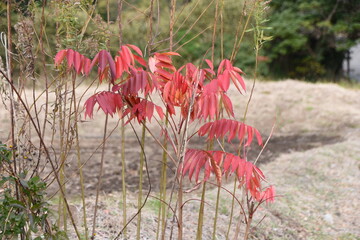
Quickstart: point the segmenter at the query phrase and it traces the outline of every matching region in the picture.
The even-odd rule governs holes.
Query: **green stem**
[[[127,221],[127,214],[126,205],[127,207],[126,198],[126,183],[125,179],[126,173],[125,152],[125,128],[124,123],[125,125],[124,119],[122,119],[121,126],[121,155],[122,173],[122,184],[123,210],[123,224],[125,225]],[[127,232],[125,228],[123,234],[125,239],[126,237]]]
[[[138,191],[139,189],[138,200],[138,210],[140,210],[142,206],[142,196],[143,180],[143,176],[144,158],[144,151],[141,151],[140,156],[139,178],[139,186]],[[141,211],[140,211],[137,218],[137,240],[140,240],[141,220]],[[143,150],[144,148],[146,132],[146,122],[143,123],[142,131],[141,144]]]
[[[204,207],[205,200],[206,186],[206,182],[204,182],[203,187],[201,201],[199,213],[198,222],[197,236],[196,238],[197,240],[201,240],[202,238],[202,229],[203,225]],[[207,145],[206,148],[207,150],[211,150],[213,149],[213,145],[214,143],[212,139]]]
[[[196,240],[201,240],[202,238],[202,232],[203,222],[204,212],[205,200],[206,186],[206,182],[204,182],[203,185],[202,193],[201,198],[201,202],[199,211],[198,224],[197,229]]]
[[[227,232],[226,236],[226,240],[230,239],[229,238],[229,235],[232,223],[233,217],[234,208],[235,198],[234,198],[236,192],[237,184],[237,178],[235,178],[234,183],[233,195],[234,195],[232,198],[231,209],[230,213],[230,217],[229,217],[230,219]]]
[[[219,185],[218,188],[217,195],[216,204],[215,215],[213,227],[213,232],[212,239],[215,240],[216,238],[216,229],[217,223],[218,213],[220,198],[221,187]]]
[[[165,135],[163,140],[163,144],[162,163],[161,178],[160,189],[160,195],[161,205],[158,214],[158,220],[156,238],[157,239],[159,238],[160,228],[160,224],[161,226],[161,232],[165,232],[165,227],[166,207],[166,197],[167,177],[167,139]],[[168,125],[168,111],[166,111],[165,124],[166,128]]]

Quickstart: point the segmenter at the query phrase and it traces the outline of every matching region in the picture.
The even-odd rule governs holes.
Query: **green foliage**
[[[342,64],[346,51],[355,44],[360,37],[360,2],[355,0],[346,1],[332,0],[309,0],[303,1],[285,0],[272,0],[271,5],[272,10],[269,27],[272,27],[271,34],[275,39],[266,47],[266,54],[271,60],[270,66],[273,74],[277,77],[283,77],[302,78],[315,81],[320,78],[329,77],[334,79],[342,74]]]
[[[33,236],[37,236],[34,239],[47,239],[54,237],[57,239],[67,239],[66,235],[63,231],[58,231],[49,221],[49,204],[46,202],[45,197],[46,183],[37,176],[28,178],[26,171],[17,175],[13,174],[3,174],[0,183],[0,187],[5,190],[0,193],[0,232],[1,236],[11,238],[16,237],[19,235],[25,236],[26,239],[32,239]],[[6,164],[11,164],[12,153],[12,149],[7,148],[5,144],[0,143],[0,159],[1,169],[3,169]],[[17,188],[17,194],[15,194],[15,188]]]
[[[4,163],[10,163],[11,161],[12,151],[11,151],[7,148],[6,144],[4,144],[0,142],[0,165],[2,165],[4,161]]]

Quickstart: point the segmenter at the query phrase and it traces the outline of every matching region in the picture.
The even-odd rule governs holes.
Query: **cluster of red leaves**
[[[88,75],[96,65],[100,84],[104,79],[108,79],[112,85],[111,91],[102,91],[91,96],[85,103],[85,117],[92,118],[96,104],[104,113],[112,116],[116,113],[121,117],[128,117],[128,122],[135,119],[140,123],[152,120],[155,111],[161,120],[165,117],[163,109],[148,99],[149,94],[156,90],[161,98],[167,111],[171,115],[175,115],[178,108],[183,119],[190,114],[191,120],[206,121],[211,120],[215,121],[205,123],[198,131],[199,136],[207,136],[208,140],[227,138],[229,142],[236,138],[246,147],[250,146],[255,136],[259,145],[262,145],[262,139],[258,130],[241,122],[229,119],[214,120],[220,118],[220,110],[225,109],[229,117],[234,118],[233,104],[227,94],[231,81],[241,94],[247,90],[242,76],[243,72],[226,59],[221,62],[216,72],[210,59],[205,61],[208,67],[201,69],[190,63],[183,66],[178,69],[173,65],[171,57],[180,55],[174,52],[156,53],[146,61],[140,49],[133,45],[124,45],[120,49],[114,59],[107,50],[101,50],[92,60],[73,50],[69,49],[59,51],[55,57],[55,65],[58,66],[66,59],[68,70],[74,69],[77,74]],[[189,174],[190,181],[194,174],[196,182],[198,182],[200,171],[204,171],[203,181],[207,181],[213,172],[219,184],[223,175],[235,174],[241,184],[245,186],[253,198],[258,201],[273,202],[275,192],[272,186],[263,190],[260,182],[266,179],[259,168],[246,160],[232,154],[220,151],[209,151],[188,149],[185,156],[182,174]]]
[[[85,103],[85,117],[93,118],[93,113],[96,103],[104,113],[112,116],[117,112],[120,117],[129,115],[129,119],[136,119],[140,122],[146,119],[151,120],[155,108],[161,120],[164,116],[162,109],[144,98],[140,97],[139,92],[143,92],[145,96],[154,90],[155,86],[149,77],[149,73],[143,69],[147,64],[140,49],[133,45],[124,45],[120,50],[114,60],[108,51],[102,50],[91,60],[85,57],[72,49],[60,50],[55,57],[55,65],[59,66],[66,58],[68,70],[75,69],[76,73],[86,75],[97,65],[98,75],[101,84],[104,79],[109,78],[113,86],[111,91],[105,91],[92,95]],[[133,51],[139,55],[134,54]]]
[[[219,184],[221,184],[222,175],[229,176],[227,175],[235,174],[239,181],[241,186],[245,186],[246,189],[255,200],[261,202],[259,201],[274,202],[275,190],[273,186],[269,186],[263,190],[261,185],[261,181],[265,180],[265,177],[261,170],[252,163],[233,154],[221,151],[209,151],[194,149],[188,149],[185,155],[184,164],[182,174],[184,175],[188,174],[191,181],[193,175],[195,176],[195,180],[198,184],[201,171],[204,168],[204,176],[203,181],[207,181],[209,178],[211,173],[214,173]]]
[[[257,141],[260,146],[263,144],[262,138],[258,130],[241,122],[235,120],[225,119],[221,119],[213,122],[209,122],[205,124],[200,128],[198,132],[199,136],[203,136],[207,134],[207,139],[212,140],[215,138],[221,139],[228,135],[228,142],[232,141],[236,136],[239,141],[243,141],[247,133],[247,141],[245,146],[250,146],[251,143],[255,134]]]
[[[75,51],[71,49],[66,49],[58,52],[55,57],[55,65],[57,66],[61,64],[65,57],[67,61],[68,70],[72,68],[73,67],[78,75],[81,73],[84,75],[88,75],[92,67],[91,66],[91,60],[87,58],[78,52]]]

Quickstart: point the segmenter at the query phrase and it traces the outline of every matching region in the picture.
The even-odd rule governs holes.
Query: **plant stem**
[[[217,223],[218,213],[220,198],[221,187],[219,185],[218,187],[217,196],[216,203],[215,214],[213,228],[213,232],[212,239],[215,240],[216,240],[216,231]]]
[[[123,224],[125,225],[127,221],[127,213],[126,206],[127,208],[126,197],[126,181],[125,179],[126,175],[126,171],[125,152],[125,128],[124,123],[125,125],[124,119],[122,119],[121,124],[121,157],[122,175],[122,183],[123,211]],[[126,228],[125,228],[123,233],[125,239],[127,233]]]
[[[254,204],[255,203],[251,202],[249,212],[248,220],[246,226],[245,234],[244,236],[244,240],[247,240],[249,237],[250,233],[250,229],[253,217],[254,209]]]
[[[160,196],[161,204],[158,215],[158,224],[157,228],[156,239],[158,239],[160,231],[163,232],[165,231],[165,227],[166,209],[166,198],[167,178],[167,138],[168,137],[164,136],[163,143],[162,162],[161,176],[160,191]],[[165,117],[165,126],[167,127],[169,123],[168,119],[169,115],[167,110],[166,112]],[[161,224],[161,228],[160,230],[160,226]]]
[[[138,192],[139,190],[138,199],[138,210],[140,210],[142,206],[142,195],[143,181],[143,177],[144,159],[144,155],[145,155],[144,151],[141,151],[140,156],[139,178],[139,185]],[[141,223],[141,211],[140,211],[137,218],[137,238],[135,239],[139,240],[140,239]],[[143,125],[142,129],[141,146],[143,150],[144,148],[146,132],[146,122],[144,122]]]
[[[205,198],[206,186],[206,182],[204,182],[203,185],[202,193],[201,197],[200,210],[199,208],[198,224],[197,229],[196,240],[201,240],[202,238],[202,234],[203,220],[204,214]]]
[[[101,186],[103,174],[104,157],[105,151],[106,141],[106,137],[108,121],[108,115],[106,115],[104,126],[103,143],[102,147],[101,160],[100,168],[99,172],[97,188],[96,193],[95,207],[94,211],[93,222],[92,235],[91,239],[94,239],[95,233],[96,235],[95,229],[96,231],[96,219],[97,215],[98,203],[99,194]]]
[[[212,42],[211,61],[214,62],[215,48],[216,37],[216,33],[218,17],[219,0],[216,1],[215,14],[213,28]]]
[[[229,238],[229,235],[232,223],[233,217],[234,207],[235,199],[234,195],[235,196],[237,185],[237,178],[235,178],[234,183],[233,194],[231,206],[230,217],[229,217],[230,219],[227,232],[226,235],[226,240],[230,239]]]

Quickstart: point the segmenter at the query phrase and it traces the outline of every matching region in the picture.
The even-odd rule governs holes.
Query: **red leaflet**
[[[208,133],[208,140],[211,140],[215,138],[224,138],[228,134],[228,142],[232,141],[236,135],[241,142],[244,138],[247,133],[247,141],[245,146],[249,146],[253,140],[253,136],[255,133],[259,145],[263,144],[261,136],[258,130],[241,122],[234,120],[226,119],[222,119],[212,122],[206,123],[200,128],[198,132],[199,136],[204,136]]]
[[[215,75],[213,64],[210,60],[207,59],[205,60],[207,64],[210,68],[205,68],[204,70],[206,74],[206,78],[209,80],[212,80],[214,75]]]
[[[126,123],[126,124],[130,122],[132,120],[136,118],[140,124],[142,122],[147,118],[150,123],[153,116],[154,110],[155,109],[156,110],[160,118],[162,119],[164,118],[164,114],[161,108],[150,101],[136,97],[126,97],[126,101],[128,102],[128,107],[123,114],[124,116],[128,114],[130,114],[129,119]]]
[[[62,50],[57,53],[54,59],[55,63],[56,66],[60,65],[66,57],[68,69],[69,71],[73,66],[77,74],[81,73],[85,75],[89,74],[90,68],[90,64],[91,60],[87,58],[78,52],[71,49],[64,49],[66,50]]]
[[[90,69],[92,69],[94,65],[98,63],[98,73],[100,82],[102,82],[103,79],[107,77],[108,70],[110,69],[111,77],[111,82],[114,82],[117,76],[116,71],[115,63],[109,52],[108,52],[105,50],[101,50],[94,58],[90,66]]]
[[[193,174],[195,174],[195,180],[198,184],[199,175],[202,169],[204,169],[204,177],[203,181],[207,181],[212,171],[215,175],[219,185],[221,182],[221,175],[222,175],[220,167],[221,162],[225,152],[217,151],[209,151],[194,149],[188,149],[185,155],[183,171],[182,170],[183,177],[189,172],[189,179],[192,179]]]
[[[230,76],[229,71],[225,70],[227,71],[223,71],[225,72],[223,73],[219,75],[218,74],[218,78],[219,86],[220,86],[222,90],[226,92],[229,88],[230,84]]]
[[[221,81],[226,81],[226,85],[229,78],[231,78],[231,79],[238,90],[239,92],[243,92],[241,90],[241,87],[245,92],[246,90],[246,88],[245,83],[243,79],[240,74],[243,74],[242,70],[238,68],[233,66],[229,60],[225,59],[220,63],[218,70],[218,77],[222,78],[221,79]],[[223,73],[222,75],[220,74]],[[225,84],[224,87],[226,86]],[[239,85],[240,83],[240,87]]]
[[[172,78],[172,74],[176,71],[176,69],[173,65],[170,56],[175,56],[173,55],[179,56],[179,54],[173,52],[170,52],[166,53],[155,53],[154,56],[149,58],[148,63],[151,73],[153,73],[153,81],[159,83],[159,87],[161,88]]]
[[[259,199],[256,200],[261,201],[266,201],[268,203],[274,202],[275,198],[274,200],[275,194],[275,190],[274,186],[269,186],[271,187],[266,188],[266,190],[262,192]]]
[[[178,106],[182,107],[187,105],[188,104],[191,93],[187,82],[183,75],[181,75],[178,71],[171,75],[171,79],[165,84],[163,89],[162,92],[163,99],[166,103],[174,106]]]
[[[179,53],[175,52],[166,52],[161,54],[165,55],[176,56],[181,56]]]
[[[82,72],[81,70],[82,74],[87,75],[88,75],[91,69],[90,67],[91,63],[91,60],[85,57],[83,59]]]
[[[136,55],[133,55],[134,59],[140,64],[144,67],[147,67],[147,63],[146,62],[143,58]]]
[[[196,114],[197,118],[206,120],[207,118],[212,119],[214,119],[219,113],[219,98],[218,81],[215,79],[211,81],[211,82],[204,86],[202,91],[195,104],[197,107],[197,112]]]
[[[229,117],[234,117],[233,107],[232,103],[230,99],[225,93],[221,93],[222,102],[225,110],[226,110],[227,113]]]
[[[135,45],[127,44],[125,45],[131,48],[138,54],[142,57],[143,57],[142,51],[136,46]]]
[[[211,70],[215,70],[214,69],[212,61],[208,60],[210,59],[205,59],[206,64],[207,63]]]
[[[64,50],[60,50],[56,55],[54,59],[55,65],[57,66],[61,64],[63,60],[67,53],[67,51],[65,48]]]
[[[151,83],[148,77],[148,73],[145,71],[141,69],[137,70],[133,69],[131,69],[129,73],[131,74],[129,76],[125,83],[121,84],[120,88],[122,89],[122,93],[126,96],[134,96],[138,95],[138,92],[141,91],[146,95],[154,89],[154,87]]]
[[[73,66],[74,62],[74,55],[75,51],[71,49],[68,49],[66,59],[67,57],[67,61],[68,69],[69,69]]]
[[[184,164],[182,175],[185,176],[188,172],[190,181],[194,175],[197,184],[199,181],[199,175],[202,168],[204,171],[204,176],[202,181],[206,181],[209,179],[211,172],[214,173],[219,184],[221,184],[221,178],[222,174],[228,175],[235,173],[241,185],[244,185],[246,189],[256,201],[261,201],[267,199],[267,201],[273,201],[275,193],[273,186],[262,192],[261,189],[261,181],[265,179],[265,177],[259,168],[258,168],[253,164],[233,154],[221,151],[209,151],[194,149],[188,149],[185,155]]]
[[[261,201],[260,197],[261,195],[261,181],[265,179],[265,177],[259,168],[258,168],[253,164],[239,157],[229,153],[226,153],[226,156],[224,160],[223,170],[224,174],[228,175],[229,174],[236,173],[237,176],[241,185],[245,184],[246,188],[250,193],[257,201]]]
[[[85,119],[87,116],[91,118],[93,117],[93,110],[96,103],[100,106],[98,107],[103,110],[105,114],[110,114],[112,117],[114,113],[119,112],[120,115],[123,107],[123,102],[120,94],[119,94],[112,92],[106,91],[102,91],[104,92],[97,93],[91,97],[86,101],[84,106],[86,110],[85,111]]]

